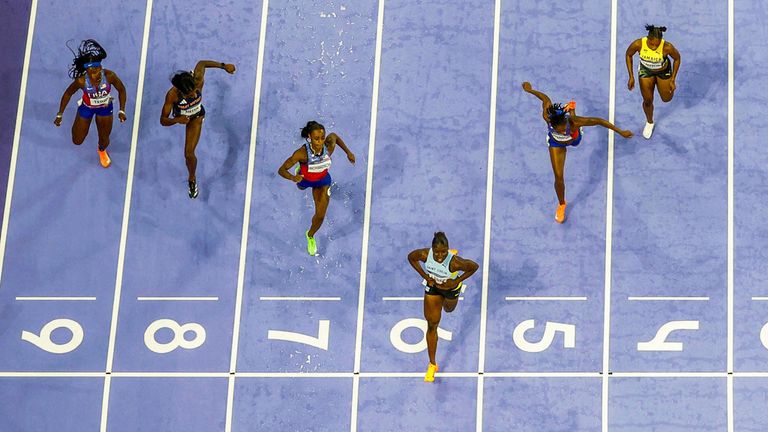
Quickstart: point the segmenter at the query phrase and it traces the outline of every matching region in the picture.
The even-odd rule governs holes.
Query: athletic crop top
[[[100,83],[95,87],[91,82],[87,73],[85,76],[85,87],[83,90],[82,103],[89,108],[98,108],[107,106],[111,100],[110,92],[111,90],[111,84],[107,81],[104,70],[102,68]]]
[[[449,251],[447,256],[441,264],[434,260],[431,247],[429,250],[427,259],[425,265],[426,271],[439,285],[450,279],[455,279],[459,273],[450,271],[450,262],[455,255]]]
[[[550,139],[558,143],[566,144],[578,139],[580,132],[578,128],[571,132],[571,127],[570,114],[566,113],[566,130],[564,134],[557,132],[552,125],[548,122],[548,135]]]
[[[195,90],[195,97],[182,97],[175,103],[173,108],[174,116],[178,116],[182,115],[187,116],[193,116],[201,112],[203,108],[202,103],[202,95],[200,90]]]
[[[331,158],[324,143],[322,151],[318,156],[312,150],[309,141],[305,145],[308,159],[306,163],[300,163],[300,172],[303,178],[309,181],[317,181],[325,177],[331,165]]]
[[[647,44],[647,37],[642,37],[641,47],[639,55],[640,64],[646,68],[652,70],[660,70],[667,67],[668,63],[668,58],[663,54],[663,50],[665,42],[663,38],[656,50],[651,50]]]

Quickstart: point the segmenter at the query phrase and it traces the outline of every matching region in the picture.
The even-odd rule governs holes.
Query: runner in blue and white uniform
[[[301,137],[305,139],[306,143],[297,149],[278,169],[278,174],[284,178],[295,182],[300,190],[312,188],[315,211],[310,228],[305,233],[308,255],[317,255],[317,247],[314,235],[318,231],[324,220],[329,201],[332,179],[329,170],[331,163],[331,157],[335,150],[337,144],[345,152],[350,163],[355,164],[355,156],[337,134],[331,133],[326,136],[325,127],[316,121],[310,121],[301,129]],[[290,174],[290,169],[298,164],[298,169],[295,174]]]
[[[53,122],[57,127],[61,125],[64,111],[71,98],[80,89],[83,94],[78,102],[79,107],[72,128],[72,142],[77,145],[82,144],[87,136],[92,119],[95,115],[98,134],[98,152],[101,164],[105,169],[111,165],[111,160],[106,150],[110,143],[110,137],[113,120],[113,107],[111,91],[113,86],[118,91],[120,107],[118,116],[121,123],[126,121],[125,109],[127,96],[123,83],[113,71],[102,68],[101,61],[107,57],[106,51],[95,40],[89,39],[81,42],[74,60],[69,72],[70,76],[74,80],[65,91],[61,99],[59,110]]]
[[[184,151],[186,164],[188,171],[188,194],[190,198],[197,198],[199,191],[196,176],[197,159],[195,154],[195,150],[200,138],[202,126],[205,115],[205,110],[202,104],[202,91],[204,84],[204,77],[206,68],[216,68],[223,69],[233,75],[236,69],[234,64],[204,60],[200,60],[196,65],[194,71],[179,71],[171,79],[173,86],[167,93],[161,114],[160,123],[164,126],[171,126],[175,124],[186,124],[185,145]]]
[[[479,266],[473,261],[458,256],[456,250],[449,249],[448,239],[443,232],[435,232],[431,248],[413,250],[408,256],[409,263],[423,279],[422,283],[425,287],[424,304],[424,315],[427,322],[427,331],[425,336],[427,343],[429,359],[429,365],[424,379],[427,383],[434,381],[434,376],[438,369],[435,357],[438,337],[437,332],[443,310],[449,314],[457,307],[459,295],[463,290],[463,281],[476,272]],[[420,264],[424,262],[424,267]],[[462,272],[461,276],[457,272]]]
[[[554,185],[558,201],[558,205],[554,219],[559,223],[563,223],[566,218],[566,208],[564,174],[564,169],[567,147],[580,145],[582,139],[582,126],[601,126],[613,130],[625,138],[632,138],[632,132],[628,130],[621,130],[606,120],[595,117],[580,117],[575,114],[576,104],[573,100],[564,106],[560,104],[553,104],[548,96],[540,91],[534,90],[529,82],[525,82],[521,85],[525,91],[535,96],[541,100],[543,109],[542,116],[548,127],[547,140],[549,148],[550,157],[555,179]]]

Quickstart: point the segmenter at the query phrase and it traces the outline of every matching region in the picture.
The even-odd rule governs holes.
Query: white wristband
[[[56,118],[62,118],[62,113],[58,113],[56,116]]]
[[[121,114],[125,115],[125,111],[121,110],[120,111],[119,109],[118,114]]]

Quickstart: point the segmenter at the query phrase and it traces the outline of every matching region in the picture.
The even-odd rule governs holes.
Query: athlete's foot
[[[307,250],[309,255],[313,256],[317,254],[317,247],[316,242],[314,238],[309,236],[307,231],[305,234],[307,241]]]
[[[643,137],[646,139],[650,139],[653,133],[653,128],[654,130],[655,123],[646,123],[646,124],[643,130]]]
[[[434,382],[434,377],[435,373],[439,370],[438,365],[430,363],[428,367],[428,369],[425,375],[424,380],[426,382]]]
[[[189,189],[188,191],[189,197],[193,199],[197,198],[199,191],[195,180],[192,181],[188,181],[188,185]]]
[[[566,209],[567,203],[565,203],[558,205],[558,206],[555,217],[556,222],[561,223],[561,224],[565,222],[566,216]]]
[[[105,150],[98,150],[99,157],[101,166],[105,168],[108,168],[111,164],[111,160],[105,148]]]

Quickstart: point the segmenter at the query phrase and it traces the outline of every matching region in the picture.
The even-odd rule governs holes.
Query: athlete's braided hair
[[[434,233],[434,236],[432,242],[432,246],[433,248],[440,245],[447,247],[449,246],[449,243],[447,237],[444,232],[440,231]]]
[[[85,64],[95,62],[99,62],[106,58],[107,54],[103,47],[99,43],[92,39],[86,39],[81,42],[76,53],[69,45],[70,40],[66,44],[75,57],[69,71],[69,76],[74,79],[84,75],[86,71]]]
[[[178,70],[171,78],[171,82],[173,86],[179,90],[183,94],[188,94],[195,90],[197,86],[197,83],[194,76],[192,72],[188,71]]]
[[[645,28],[648,32],[648,37],[660,39],[662,38],[663,32],[667,31],[667,28],[662,26],[656,26],[649,24],[645,24]]]
[[[565,116],[566,112],[565,106],[559,103],[548,106],[547,110],[549,121],[552,126],[556,126],[562,124],[567,120]]]
[[[316,130],[321,130],[325,131],[325,127],[321,124],[315,121],[309,121],[301,130],[301,137],[305,139],[309,138],[311,133]]]

